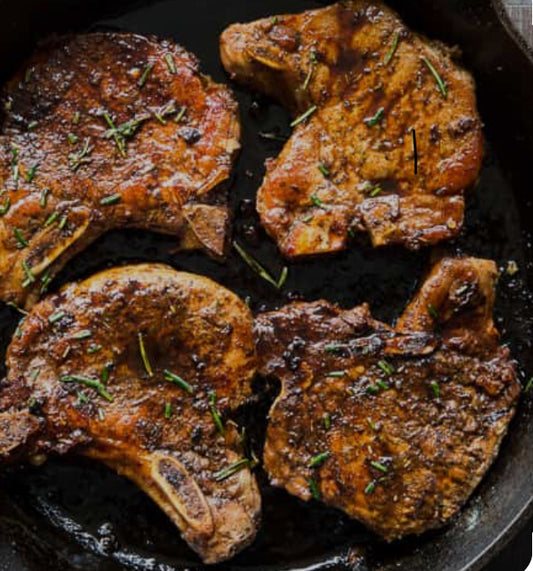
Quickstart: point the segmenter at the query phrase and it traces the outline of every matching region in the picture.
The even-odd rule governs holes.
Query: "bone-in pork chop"
[[[38,303],[24,320],[7,353],[8,373],[0,391],[0,461],[17,462],[71,452],[101,460],[136,483],[158,503],[180,530],[185,540],[206,562],[211,563],[229,558],[253,541],[260,519],[260,495],[235,424],[225,418],[248,398],[256,364],[250,311],[238,297],[209,279],[176,271],[161,265],[140,265],[105,271],[81,283],[69,285]]]
[[[0,117],[0,298],[29,306],[47,286],[52,276],[77,252],[111,228],[135,227],[174,235],[181,249],[204,248],[215,256],[224,255],[229,219],[226,184],[239,143],[240,129],[236,103],[227,88],[200,74],[196,58],[173,42],[130,34],[99,33],[60,38],[38,49],[3,90]]]
[[[467,500],[495,458],[514,412],[521,389],[507,348],[500,346],[492,318],[496,266],[490,260],[446,258],[435,266],[394,328],[374,320],[366,304],[347,311],[324,301],[292,304],[280,310],[258,316],[255,327],[261,372],[281,379],[281,393],[270,411],[264,462],[272,483],[307,501],[313,497],[346,512],[389,540],[435,528],[450,520]]]
[[[396,14],[377,0],[347,0],[322,9],[230,26],[221,37],[222,62],[233,78],[278,99],[293,113],[295,130],[279,156],[267,164],[267,173],[257,199],[257,208],[264,226],[287,257],[342,251],[358,233],[367,233],[374,246],[397,244],[414,249],[457,236],[463,224],[464,193],[478,178],[482,157],[482,137],[472,77],[454,62],[452,50],[409,31]],[[413,131],[416,136],[417,150],[416,173]]]

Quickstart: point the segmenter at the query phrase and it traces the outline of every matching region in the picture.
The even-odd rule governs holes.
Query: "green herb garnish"
[[[67,215],[63,215],[60,220],[58,227],[61,230],[65,227],[68,219]]]
[[[119,193],[114,193],[116,194],[110,195],[105,197],[100,200],[100,205],[105,206],[112,205],[117,203],[120,202],[122,197]]]
[[[275,280],[265,268],[249,254],[234,240],[233,245],[240,256],[252,270],[253,270],[263,279],[272,285],[278,290],[282,288],[286,281],[288,274],[288,268],[284,267],[279,279]]]
[[[328,430],[331,426],[331,418],[328,412],[323,415],[323,420],[325,429]]]
[[[164,55],[164,58],[166,62],[170,72],[173,74],[176,74],[176,68],[173,55],[169,53],[168,53]]]
[[[142,360],[147,373],[151,378],[153,375],[153,371],[146,352],[142,333],[140,331],[138,334],[138,340],[139,348]]]
[[[379,387],[372,385],[371,385],[367,387],[367,392],[371,394],[375,394],[379,393]]]
[[[175,122],[177,123],[181,122],[187,111],[187,107],[186,106],[182,106],[175,118]]]
[[[165,380],[173,383],[177,385],[189,393],[193,393],[193,387],[182,378],[178,375],[170,371],[165,369],[164,372]]]
[[[421,57],[422,60],[428,68],[433,76],[443,97],[446,99],[447,97],[447,89],[445,84],[439,73],[433,65],[426,57]]]
[[[96,390],[98,394],[110,402],[113,402],[113,398],[111,394],[107,391],[105,386],[99,381],[87,377],[76,375],[68,375],[60,377],[60,381],[64,383],[78,383],[87,386]]]
[[[311,468],[318,466],[324,462],[330,455],[330,451],[327,451],[322,453],[318,454],[312,458],[308,466]]]
[[[388,473],[388,468],[382,464],[378,462],[374,461],[371,461],[370,464],[371,466],[380,471],[384,473]]]
[[[30,122],[27,127],[29,131],[33,130],[34,129],[38,126],[38,121],[34,120]]]
[[[427,307],[428,313],[434,320],[438,319],[438,312],[434,306],[430,304]]]
[[[327,178],[330,176],[330,173],[323,163],[319,163],[318,168],[323,175]]]
[[[389,363],[385,360],[380,360],[377,364],[380,369],[387,375],[390,376],[394,374],[395,373],[395,369],[393,365]]]
[[[432,390],[435,397],[438,398],[441,396],[441,392],[439,383],[435,381],[430,382],[430,386]]]
[[[0,216],[1,216],[5,215],[8,211],[10,207],[10,200],[9,195],[6,199],[6,200],[3,205],[0,206]]]
[[[27,279],[26,280],[23,284],[23,287],[27,287],[31,283],[35,282],[35,277],[31,268],[26,261],[22,261],[21,264],[24,271]]]
[[[333,371],[326,374],[327,377],[337,378],[341,378],[347,375],[345,371]]]
[[[78,141],[78,137],[74,134],[69,132],[67,137],[70,144],[76,144]]]
[[[250,465],[250,459],[243,458],[226,468],[216,472],[214,475],[215,481],[219,482],[226,479]]]
[[[29,169],[26,175],[26,181],[27,183],[31,183],[35,177],[37,171],[41,163],[37,163]]]
[[[141,88],[144,86],[147,80],[149,75],[153,69],[154,65],[153,63],[149,63],[146,67],[138,81],[138,87]]]
[[[310,196],[313,205],[324,210],[327,210],[327,207],[319,197],[314,193]]]
[[[321,496],[319,489],[314,479],[312,478],[308,478],[308,482],[309,488],[311,492],[312,497],[316,500],[320,500]]]
[[[375,383],[380,387],[378,388],[380,388],[385,391],[390,389],[389,385],[384,381],[380,379]]]
[[[29,244],[27,240],[24,237],[20,229],[19,228],[15,228],[14,227],[13,232],[18,243],[16,248],[22,249],[28,246]]]
[[[41,192],[40,199],[39,203],[41,208],[45,208],[47,203],[47,198],[50,191],[48,188],[43,188]]]
[[[28,311],[25,310],[18,306],[19,305],[14,302],[10,301],[6,304],[10,307],[11,307],[20,313],[24,315],[28,315]]]
[[[50,324],[53,324],[59,321],[60,320],[65,316],[65,312],[62,311],[58,311],[50,316],[48,320]]]
[[[314,105],[311,107],[305,112],[294,120],[290,125],[291,129],[297,126],[308,118],[318,109],[317,105]]]
[[[393,40],[391,46],[386,55],[384,59],[384,62],[385,66],[388,66],[394,56],[398,46],[400,37],[400,32],[396,32],[393,38]]]
[[[59,212],[55,211],[45,220],[44,225],[45,228],[51,225],[56,221],[59,216]]]
[[[86,138],[83,148],[77,153],[70,153],[68,156],[69,166],[74,173],[78,168],[84,164],[90,163],[92,159],[89,156],[93,149],[90,146],[90,139]]]
[[[88,338],[92,336],[92,332],[89,330],[82,330],[72,335],[72,339],[78,340],[82,340]]]
[[[218,410],[216,406],[216,401],[217,399],[215,390],[209,393],[210,411],[215,425],[222,436],[225,437],[226,431]]]
[[[375,484],[374,482],[370,482],[367,486],[364,491],[365,495],[369,495],[373,493],[375,489]]]
[[[372,127],[376,125],[383,119],[384,113],[384,108],[382,107],[377,110],[377,111],[373,117],[364,119],[364,123],[369,127]]]
[[[171,403],[167,402],[165,405],[164,413],[165,419],[169,420],[171,418],[172,414],[172,407]]]

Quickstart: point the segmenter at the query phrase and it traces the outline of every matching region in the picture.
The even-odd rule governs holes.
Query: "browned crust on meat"
[[[261,373],[279,377],[283,390],[270,410],[264,461],[272,483],[307,501],[312,497],[312,479],[322,501],[361,521],[388,540],[419,533],[446,524],[466,502],[494,460],[514,412],[521,388],[508,349],[498,345],[498,334],[491,319],[496,269],[492,261],[469,259],[444,259],[434,267],[395,329],[373,319],[366,305],[345,311],[325,301],[292,304],[280,310],[258,316],[255,328]],[[311,466],[313,458],[322,453],[329,454],[319,465]]]
[[[476,109],[475,87],[472,77],[453,61],[451,50],[439,43],[429,41],[406,28],[397,15],[378,0],[347,0],[322,9],[230,26],[221,37],[222,62],[232,77],[280,100],[296,117],[316,106],[316,111],[298,126],[278,157],[268,162],[266,177],[258,193],[257,206],[263,225],[285,255],[291,257],[331,252],[346,248],[352,235],[367,233],[373,245],[399,244],[411,249],[440,242],[458,235],[463,224],[464,192],[478,179],[482,158],[481,122]],[[425,60],[435,68],[445,84],[445,98]],[[414,170],[413,129],[416,133],[418,152],[418,171]],[[372,120],[380,112],[382,117],[372,126]],[[397,49],[390,52],[397,40]]]
[[[216,407],[223,419],[248,399],[256,366],[250,311],[238,297],[207,278],[177,272],[163,265],[127,266],[103,272],[81,283],[69,285],[37,304],[25,319],[7,352],[8,375],[0,395],[0,459],[11,462],[54,453],[76,452],[103,461],[135,482],[155,500],[179,528],[185,540],[208,564],[230,558],[254,539],[260,517],[260,497],[255,479],[248,467],[222,481],[217,481],[217,472],[244,458],[240,435],[234,423],[227,422],[224,438],[213,422],[210,392],[216,392]],[[77,375],[102,382],[112,402],[95,389],[78,382],[65,382],[64,376]],[[167,369],[191,385],[192,394],[164,378]],[[139,333],[153,374],[149,373],[140,350]],[[167,419],[166,404],[171,405],[171,415]]]
[[[228,89],[200,73],[196,58],[171,41],[131,34],[97,33],[58,38],[39,48],[3,90],[2,97],[5,107],[0,113],[0,207],[10,201],[10,208],[0,219],[0,298],[30,305],[38,299],[43,276],[52,276],[77,252],[111,228],[135,227],[174,235],[181,248],[204,248],[216,257],[225,255],[230,218],[226,185],[239,144],[240,134],[237,105]],[[114,126],[127,131],[124,137],[117,139],[106,118],[106,113]],[[105,199],[118,194],[121,200],[105,205]],[[23,262],[29,267],[36,281],[29,281]],[[17,228],[25,242],[18,240],[14,233]]]

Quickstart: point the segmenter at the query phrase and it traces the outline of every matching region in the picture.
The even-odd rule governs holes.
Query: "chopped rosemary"
[[[384,62],[385,66],[388,66],[395,54],[399,43],[400,36],[400,32],[396,32],[393,38],[391,46],[386,55],[384,59]]]
[[[320,465],[330,456],[330,453],[331,452],[328,451],[318,454],[312,458],[308,466],[311,468],[316,467]]]
[[[92,336],[92,332],[89,330],[82,330],[72,335],[72,339],[77,340],[82,340],[88,338]]]
[[[50,269],[48,269],[43,275],[41,278],[41,283],[40,294],[42,294],[46,292],[51,281],[50,273]]]
[[[181,122],[187,111],[187,107],[186,106],[182,106],[175,118],[175,122],[177,123]]]
[[[76,111],[73,116],[72,121],[73,124],[79,124],[81,117],[81,113],[78,111]]]
[[[385,391],[390,389],[390,386],[384,381],[380,379],[375,383],[379,386],[378,387]]]
[[[320,500],[321,496],[319,489],[314,479],[312,478],[308,478],[308,483],[309,487],[312,497],[316,500]]]
[[[277,134],[273,132],[268,132],[260,131],[258,134],[261,138],[278,142],[285,143],[288,139],[288,138]]]
[[[435,397],[438,398],[441,396],[441,392],[439,383],[435,381],[430,382],[430,386],[432,390]]]
[[[105,412],[102,408],[98,408],[97,412],[98,416],[98,418],[102,423],[105,419]]]
[[[370,482],[367,486],[364,491],[365,495],[369,495],[373,493],[375,489],[375,484],[374,482]]]
[[[122,156],[125,157],[126,155],[126,148],[125,137],[124,133],[120,132],[116,126],[108,113],[104,113],[103,116],[108,125],[110,129],[107,136],[111,136],[114,138],[117,148]]]
[[[100,200],[100,205],[105,206],[112,205],[121,201],[122,196],[118,193],[114,193],[116,194],[110,195],[105,197]]]
[[[328,430],[331,426],[331,418],[328,412],[323,415],[323,420],[325,429]]]
[[[530,392],[533,387],[533,377],[529,379],[529,380],[525,386],[523,391],[527,394],[528,393]]]
[[[19,150],[18,149],[14,147],[10,147],[10,151],[12,155],[11,168],[12,166],[13,172],[13,179],[16,185],[18,183],[19,175],[20,173],[18,159],[19,154]]]
[[[84,404],[88,404],[90,401],[90,399],[81,391],[77,391],[77,398],[76,405]]]
[[[395,373],[395,369],[394,366],[389,363],[385,360],[380,360],[377,364],[378,366],[385,374],[389,376]]]
[[[33,130],[34,129],[38,126],[38,121],[34,120],[30,122],[27,127],[29,131]]]
[[[288,274],[288,268],[284,267],[278,280],[275,280],[265,268],[249,254],[234,240],[233,245],[240,256],[250,268],[254,271],[263,279],[272,285],[278,290],[282,288],[286,281]]]
[[[41,163],[37,163],[29,169],[26,175],[26,181],[27,183],[31,183],[34,179],[37,171]]]
[[[172,414],[172,407],[171,403],[167,402],[168,403],[165,403],[164,413],[165,419],[169,420],[171,418]]]
[[[166,62],[170,72],[173,74],[176,74],[176,68],[173,55],[169,53],[168,53],[164,55],[164,58]]]
[[[147,373],[151,378],[153,375],[153,371],[147,355],[143,339],[143,335],[140,331],[138,334],[138,340],[139,348],[142,360]]]
[[[290,125],[291,128],[294,128],[307,119],[318,109],[317,105],[314,105],[311,107],[305,112],[294,120]]]
[[[308,88],[317,62],[317,56],[315,51],[313,50],[310,55],[309,71],[308,72],[303,85],[303,89],[305,92]]]
[[[26,248],[29,244],[27,240],[24,237],[20,229],[18,228],[14,228],[13,231],[15,237],[18,243],[16,248],[21,249]]]
[[[99,381],[87,377],[76,375],[68,375],[60,377],[60,382],[67,383],[76,383],[84,385],[89,387],[95,389],[98,394],[110,402],[113,402],[113,398],[111,394],[107,391],[105,386]]]
[[[92,149],[90,146],[90,139],[86,137],[83,148],[77,153],[70,153],[68,156],[68,160],[70,169],[75,172],[78,168],[84,164],[90,163],[92,159],[88,157],[92,151]]]
[[[327,377],[337,378],[341,378],[345,376],[347,376],[346,375],[345,371],[333,371],[326,374]]]
[[[388,473],[388,468],[382,464],[378,462],[374,461],[371,461],[370,464],[372,467],[384,473]]]
[[[372,127],[376,125],[383,119],[384,113],[384,108],[382,107],[378,109],[373,117],[364,119],[364,123],[369,127]]]
[[[250,466],[250,460],[245,458],[244,458],[232,464],[228,467],[215,472],[214,477],[215,481],[219,482],[224,480],[237,473],[246,467]]]
[[[28,315],[28,311],[25,310],[18,306],[19,305],[14,302],[10,301],[6,304],[10,307],[11,307],[20,313],[24,315]]]
[[[323,175],[327,178],[330,176],[330,172],[329,171],[323,163],[319,163],[318,168]]]
[[[98,352],[104,348],[100,345],[90,345],[92,346],[88,347],[87,352],[89,354],[93,354]]]
[[[67,137],[70,144],[76,144],[78,141],[78,137],[74,134],[69,132]]]
[[[445,83],[436,69],[433,65],[426,57],[421,57],[422,60],[428,68],[433,76],[444,99],[446,99],[447,95],[447,89]]]
[[[109,363],[102,367],[101,374],[101,378],[103,383],[107,383],[109,379],[109,377],[110,369],[112,365],[113,364]]]
[[[327,353],[337,353],[341,351],[345,348],[343,345],[339,345],[334,344],[330,345],[326,345],[323,350]]]
[[[32,372],[30,376],[30,380],[31,382],[35,382],[39,376],[40,372],[40,368],[35,368]]]
[[[434,319],[438,319],[438,312],[434,306],[430,304],[427,307],[428,314]]]
[[[59,321],[65,316],[65,312],[61,311],[58,311],[50,316],[48,319],[48,320],[50,324],[54,324]]]
[[[31,268],[26,261],[22,261],[21,264],[24,271],[27,279],[26,280],[23,284],[23,287],[27,287],[31,283],[35,282],[35,277]]]
[[[177,385],[190,394],[193,393],[193,387],[182,378],[178,375],[170,371],[165,369],[164,372],[165,380],[173,383]]]
[[[327,210],[326,206],[320,198],[314,193],[310,196],[312,204],[317,207],[322,209]]]
[[[379,393],[379,387],[372,385],[371,385],[367,387],[367,392],[371,394],[375,394]]]
[[[50,191],[50,189],[48,188],[43,188],[41,192],[40,198],[40,202],[39,203],[41,208],[45,208],[47,203],[47,198]]]
[[[45,220],[44,225],[45,228],[51,225],[56,221],[59,216],[59,212],[55,211]]]
[[[65,227],[68,219],[67,215],[63,215],[60,220],[59,225],[58,223],[58,228],[61,230]]]
[[[215,425],[221,435],[225,438],[226,431],[218,410],[216,406],[216,393],[217,392],[213,391],[209,393],[210,411]]]
[[[138,87],[141,88],[144,86],[154,66],[154,64],[153,63],[149,63],[146,67],[138,81]]]
[[[3,205],[0,206],[0,216],[1,216],[5,215],[8,211],[10,207],[10,200],[9,195],[6,199],[6,200]]]

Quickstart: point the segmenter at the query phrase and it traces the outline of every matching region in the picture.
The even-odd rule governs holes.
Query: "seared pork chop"
[[[233,294],[208,279],[157,265],[138,265],[103,272],[79,284],[68,285],[57,294],[44,299],[28,314],[8,349],[7,364],[9,371],[0,394],[0,459],[4,462],[41,459],[48,454],[73,452],[101,460],[136,483],[155,500],[180,530],[185,540],[208,564],[229,558],[253,541],[260,519],[260,495],[249,462],[243,455],[241,438],[236,426],[225,416],[247,400],[256,366],[251,315],[244,303]]]
[[[51,277],[77,252],[110,228],[135,227],[174,235],[182,248],[204,248],[216,256],[224,255],[229,216],[225,187],[239,143],[240,129],[236,103],[227,88],[214,82],[199,72],[196,58],[172,42],[130,34],[95,33],[59,39],[39,48],[3,90],[0,120],[0,298],[29,306],[46,287]]]
[[[279,16],[228,28],[221,37],[222,62],[233,78],[278,99],[295,117],[293,134],[277,159],[268,162],[266,176],[257,197],[257,207],[263,224],[285,255],[291,257],[337,251],[347,247],[350,237],[367,232],[374,246],[397,244],[413,249],[454,237],[462,230],[465,190],[475,182],[481,169],[482,137],[472,77],[453,62],[453,51],[408,30],[397,15],[377,0],[350,0],[297,15]],[[418,156],[416,170],[413,130],[416,134]]]
[[[514,411],[521,390],[508,349],[500,346],[492,318],[496,269],[491,261],[470,259],[444,259],[435,266],[394,329],[373,319],[366,305],[345,311],[327,302],[295,303],[257,318],[255,330],[261,372],[281,379],[281,393],[270,411],[264,461],[272,483],[307,501],[312,497],[340,509],[390,540],[441,526],[454,516],[472,493],[495,458]]]

